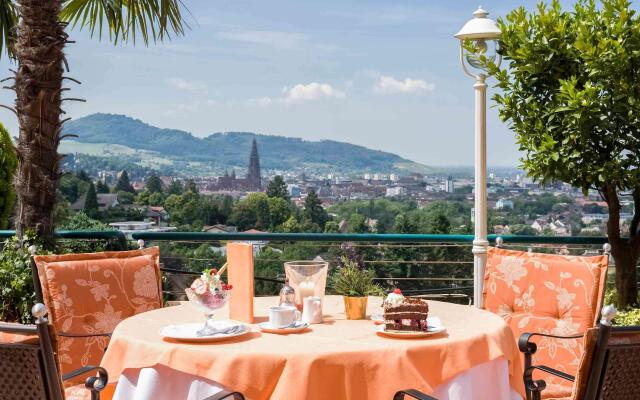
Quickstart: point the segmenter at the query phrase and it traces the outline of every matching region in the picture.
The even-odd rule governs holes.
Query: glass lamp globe
[[[488,62],[492,62],[496,60],[496,43],[502,33],[495,22],[487,17],[490,14],[480,6],[473,14],[473,18],[467,22],[455,36],[460,40],[461,48],[465,40],[469,40],[473,42],[474,51],[470,52],[462,48],[464,54],[463,62],[465,61],[473,68],[485,70],[485,63],[481,62],[481,56],[484,56]],[[491,47],[491,54],[488,53]],[[491,42],[492,46],[488,46]]]

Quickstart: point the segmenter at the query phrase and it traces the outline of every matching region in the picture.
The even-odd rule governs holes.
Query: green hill
[[[61,152],[88,154],[97,156],[116,157],[149,167],[170,166],[178,172],[203,174],[214,173],[233,168],[246,169],[252,138],[257,140],[263,169],[295,171],[304,169],[315,172],[336,172],[347,174],[370,172],[388,173],[393,172],[429,172],[429,168],[391,153],[369,149],[365,147],[331,140],[309,141],[303,139],[243,132],[214,133],[204,138],[195,137],[191,133],[179,130],[158,128],[124,115],[94,114],[69,122],[65,126],[64,133],[79,136],[62,142]]]

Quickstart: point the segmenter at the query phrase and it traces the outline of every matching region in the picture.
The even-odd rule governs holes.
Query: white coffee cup
[[[287,306],[273,306],[269,308],[269,322],[272,327],[277,328],[283,328],[287,327],[291,325],[296,321],[300,319],[301,314],[295,307]]]

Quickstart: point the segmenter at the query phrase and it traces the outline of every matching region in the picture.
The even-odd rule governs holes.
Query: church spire
[[[260,161],[258,151],[256,138],[254,136],[252,143],[247,179],[250,189],[258,191],[262,190],[261,179]]]

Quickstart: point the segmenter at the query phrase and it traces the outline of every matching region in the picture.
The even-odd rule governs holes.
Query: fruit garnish
[[[218,270],[215,268],[214,268],[210,270],[210,275],[217,275]]]
[[[198,277],[197,279],[195,279],[191,285],[191,288],[196,294],[201,295],[205,294],[208,290],[208,284]]]
[[[399,288],[395,288],[393,291],[394,294],[402,294],[401,290]]]

